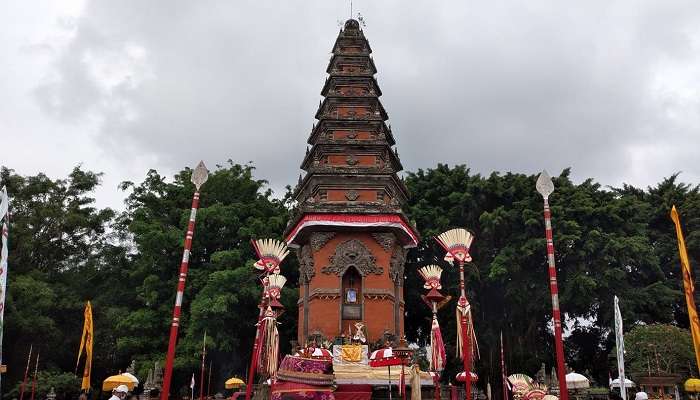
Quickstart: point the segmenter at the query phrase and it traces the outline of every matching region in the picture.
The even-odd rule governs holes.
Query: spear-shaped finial
[[[208,179],[208,170],[203,162],[201,160],[194,170],[191,177],[191,181],[195,186],[197,191],[199,191],[201,187]]]
[[[544,199],[548,198],[550,194],[554,192],[554,186],[553,182],[551,178],[544,169],[539,176],[536,183],[536,190],[542,195]]]

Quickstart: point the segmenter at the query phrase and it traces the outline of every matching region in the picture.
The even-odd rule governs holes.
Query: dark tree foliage
[[[679,374],[686,376],[695,373],[696,369],[690,366],[695,363],[695,356],[690,332],[672,325],[660,324],[635,326],[625,334],[625,346],[626,360],[632,373],[641,375],[650,374]]]
[[[452,227],[466,227],[475,233],[476,238],[472,246],[473,263],[468,268],[468,287],[481,354],[475,368],[492,384],[500,382],[498,333],[503,332],[509,371],[534,374],[543,362],[551,367],[554,363],[551,327],[551,304],[548,280],[541,197],[535,190],[536,176],[509,173],[484,176],[473,174],[464,166],[436,168],[409,173],[406,182],[413,196],[405,210],[416,223],[423,236],[420,247],[411,253],[407,287],[407,308],[409,312],[406,323],[413,340],[428,341],[428,311],[417,296],[421,289],[417,268],[428,263],[443,265],[446,292],[458,297],[458,271],[442,262],[442,252],[431,237]],[[556,189],[550,200],[552,212],[561,307],[566,316],[568,338],[565,343],[568,365],[581,372],[590,371],[599,382],[604,382],[612,368],[608,355],[614,347],[612,297],[617,294],[621,299],[625,323],[630,327],[638,323],[668,322],[687,327],[687,315],[682,297],[676,239],[668,214],[673,203],[679,208],[686,226],[691,263],[698,259],[700,244],[698,188],[677,183],[674,176],[645,191],[627,186],[620,189],[604,188],[590,180],[575,185],[569,178],[569,169],[554,179]],[[455,328],[454,302],[440,312],[448,353],[454,354]],[[453,355],[449,370],[450,376],[460,368]]]
[[[144,378],[148,367],[164,358],[193,188],[187,168],[170,180],[150,170],[142,182],[121,184],[127,194],[124,212],[96,208],[92,197],[101,175],[76,167],[66,179],[53,180],[43,175],[24,177],[2,168],[0,178],[12,196],[8,294],[4,346],[8,373],[3,377],[6,396],[15,395],[30,344],[40,351],[45,378],[59,387],[71,387],[85,301],[92,300],[95,322],[93,386],[97,389],[103,379],[137,361],[137,375]],[[481,357],[475,364],[482,384],[499,385],[499,333],[503,331],[509,372],[535,373],[543,362],[550,368],[554,359],[550,325],[551,305],[548,285],[541,197],[534,189],[536,176],[509,173],[484,176],[471,173],[465,166],[441,166],[408,174],[406,182],[413,196],[404,211],[416,222],[424,240],[410,253],[406,285],[406,331],[409,339],[424,345],[429,339],[429,311],[418,296],[425,291],[415,269],[430,262],[444,266],[444,293],[458,296],[457,270],[441,261],[443,254],[431,237],[452,227],[467,227],[477,235],[471,251],[475,260],[467,267],[469,296],[473,307]],[[566,169],[555,180],[556,190],[551,198],[561,303],[567,322],[566,352],[568,365],[581,372],[590,371],[599,382],[607,381],[608,370],[614,370],[614,337],[612,333],[612,296],[620,296],[626,332],[643,323],[665,323],[688,328],[674,228],[667,214],[674,203],[681,213],[692,265],[700,258],[700,196],[697,187],[679,183],[675,175],[650,188],[602,188],[591,179],[575,185]],[[214,363],[213,390],[221,390],[225,378],[235,374],[244,376],[252,345],[261,286],[251,265],[255,257],[249,242],[251,238],[281,236],[289,215],[289,196],[276,200],[263,180],[253,178],[253,166],[230,163],[211,171],[209,181],[203,186],[185,294],[172,393],[188,385],[191,373],[198,370],[203,334],[207,331],[209,359]],[[296,337],[298,267],[292,255],[284,262],[283,273],[289,280],[282,297],[287,312],[280,318],[282,353],[289,351],[289,340]],[[454,300],[439,312],[448,349],[450,376],[460,368],[454,357],[455,321]],[[40,398],[48,388],[40,385]]]
[[[107,227],[114,214],[112,210],[95,208],[91,194],[99,184],[100,175],[76,167],[66,179],[53,180],[42,174],[23,178],[5,167],[0,172],[0,180],[11,196],[11,208],[8,268],[8,289],[5,312],[3,363],[9,366],[8,373],[3,376],[3,387],[14,386],[22,376],[30,345],[34,345],[34,354],[40,352],[41,370],[73,371],[81,331],[84,302],[90,298],[98,308],[107,307],[120,292],[115,271],[124,266],[123,249],[113,244]],[[113,325],[107,314],[101,313],[95,316],[96,341],[103,344]],[[95,356],[95,374],[104,374],[108,351],[99,351]],[[39,392],[39,399],[50,389],[42,385]]]
[[[85,301],[92,300],[95,323],[95,352],[93,364],[93,387],[98,388],[105,377],[125,370],[132,360],[136,360],[138,376],[144,378],[155,360],[164,360],[184,239],[194,188],[190,181],[191,170],[185,169],[169,182],[155,171],[149,171],[142,184],[122,183],[122,189],[129,190],[125,211],[117,216],[112,210],[96,210],[90,196],[99,183],[99,175],[76,168],[67,179],[54,181],[45,176],[21,177],[6,169],[2,169],[2,180],[12,197],[9,292],[5,317],[5,362],[12,367],[4,379],[16,388],[22,374],[30,344],[42,352],[40,369],[74,371]],[[212,381],[222,387],[224,379],[234,374],[245,375],[245,361],[249,359],[261,287],[251,266],[255,260],[249,239],[260,237],[279,237],[287,221],[287,209],[282,201],[272,198],[265,181],[252,178],[253,167],[230,163],[213,171],[202,191],[183,309],[173,391],[188,384],[191,372],[198,369],[204,331],[208,336],[208,352],[215,369]],[[296,332],[295,308],[297,269],[294,257],[288,257],[284,273],[289,282],[282,299],[289,312],[281,316],[281,337],[294,337]],[[283,351],[289,351],[288,341],[282,341]]]
[[[216,365],[214,381],[219,383],[234,374],[244,376],[254,337],[261,286],[252,266],[256,258],[249,240],[260,237],[280,237],[287,220],[287,210],[281,200],[272,199],[270,190],[265,190],[266,181],[253,179],[253,166],[242,166],[231,162],[226,166],[220,166],[212,172],[202,190],[184,298],[176,360],[173,391],[189,384],[190,373],[199,369],[203,336],[207,333],[208,358]],[[146,376],[146,369],[155,361],[164,359],[184,240],[194,187],[190,181],[191,169],[180,172],[170,184],[155,171],[149,171],[145,180],[139,185],[124,183],[122,188],[133,190],[126,200],[127,210],[117,219],[122,231],[131,236],[135,249],[130,261],[128,280],[131,285],[131,305],[117,325],[116,352],[124,364],[134,358],[141,368],[141,376]],[[293,337],[296,331],[295,311],[297,294],[294,290],[298,274],[294,256],[285,261],[283,274],[290,280],[282,296],[288,311],[280,320],[281,337]],[[288,341],[283,341],[283,350],[289,350]]]

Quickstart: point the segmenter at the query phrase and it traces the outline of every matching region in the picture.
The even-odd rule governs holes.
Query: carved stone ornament
[[[342,243],[337,247],[335,253],[330,258],[330,264],[322,269],[322,272],[326,274],[333,274],[342,276],[349,267],[355,267],[363,277],[372,274],[381,275],[384,269],[376,265],[376,259],[362,242],[357,239],[352,239]]]
[[[379,245],[387,252],[391,250],[394,244],[395,238],[395,234],[388,232],[386,233],[372,233],[372,236]]]
[[[391,280],[398,286],[403,286],[403,278],[406,259],[407,251],[408,250],[396,244],[390,262],[390,268],[389,275]]]
[[[334,232],[315,232],[311,234],[310,241],[311,246],[314,251],[318,251],[325,246],[325,244],[333,238],[337,234]]]
[[[302,283],[309,283],[315,275],[313,255],[310,245],[305,245],[297,250],[297,256],[299,264],[300,272],[300,276]]]
[[[347,191],[345,195],[346,199],[350,201],[354,201],[358,199],[360,195],[359,192],[353,189],[348,191]]]

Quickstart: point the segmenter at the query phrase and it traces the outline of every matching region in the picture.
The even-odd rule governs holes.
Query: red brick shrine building
[[[303,344],[310,335],[320,335],[330,340],[347,332],[357,322],[364,322],[369,342],[380,340],[385,332],[403,335],[404,295],[403,290],[404,268],[407,249],[417,245],[418,232],[407,220],[401,209],[408,196],[407,188],[397,174],[402,168],[391,129],[386,123],[388,116],[379,99],[381,91],[374,76],[377,71],[371,56],[372,50],[357,20],[347,20],[336,39],[327,71],[329,75],[321,91],[323,99],[315,116],[317,120],[308,139],[310,146],[301,164],[304,174],[293,193],[298,205],[285,233],[287,244],[296,248],[300,266],[300,287],[298,341]]]

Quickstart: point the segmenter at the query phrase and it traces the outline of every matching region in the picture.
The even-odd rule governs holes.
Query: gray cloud
[[[544,168],[554,172],[571,165],[577,180],[592,176],[603,183],[647,185],[682,169],[684,180],[698,183],[700,176],[695,150],[700,147],[700,84],[700,5],[697,1],[621,2],[588,2],[575,5],[544,1],[504,4],[464,2],[354,2],[367,21],[366,34],[372,46],[387,109],[405,168],[409,170],[435,166],[438,162],[465,163],[483,174],[494,170],[533,173]],[[54,58],[48,76],[32,92],[41,108],[62,124],[96,120],[95,147],[108,157],[126,162],[135,157],[152,159],[156,167],[170,173],[201,158],[212,165],[230,158],[238,162],[254,161],[260,177],[268,178],[276,189],[295,182],[318,101],[331,46],[338,32],[337,21],[348,17],[345,2],[154,2],[133,1],[89,1],[75,24],[75,34]],[[119,175],[118,169],[106,173]]]

